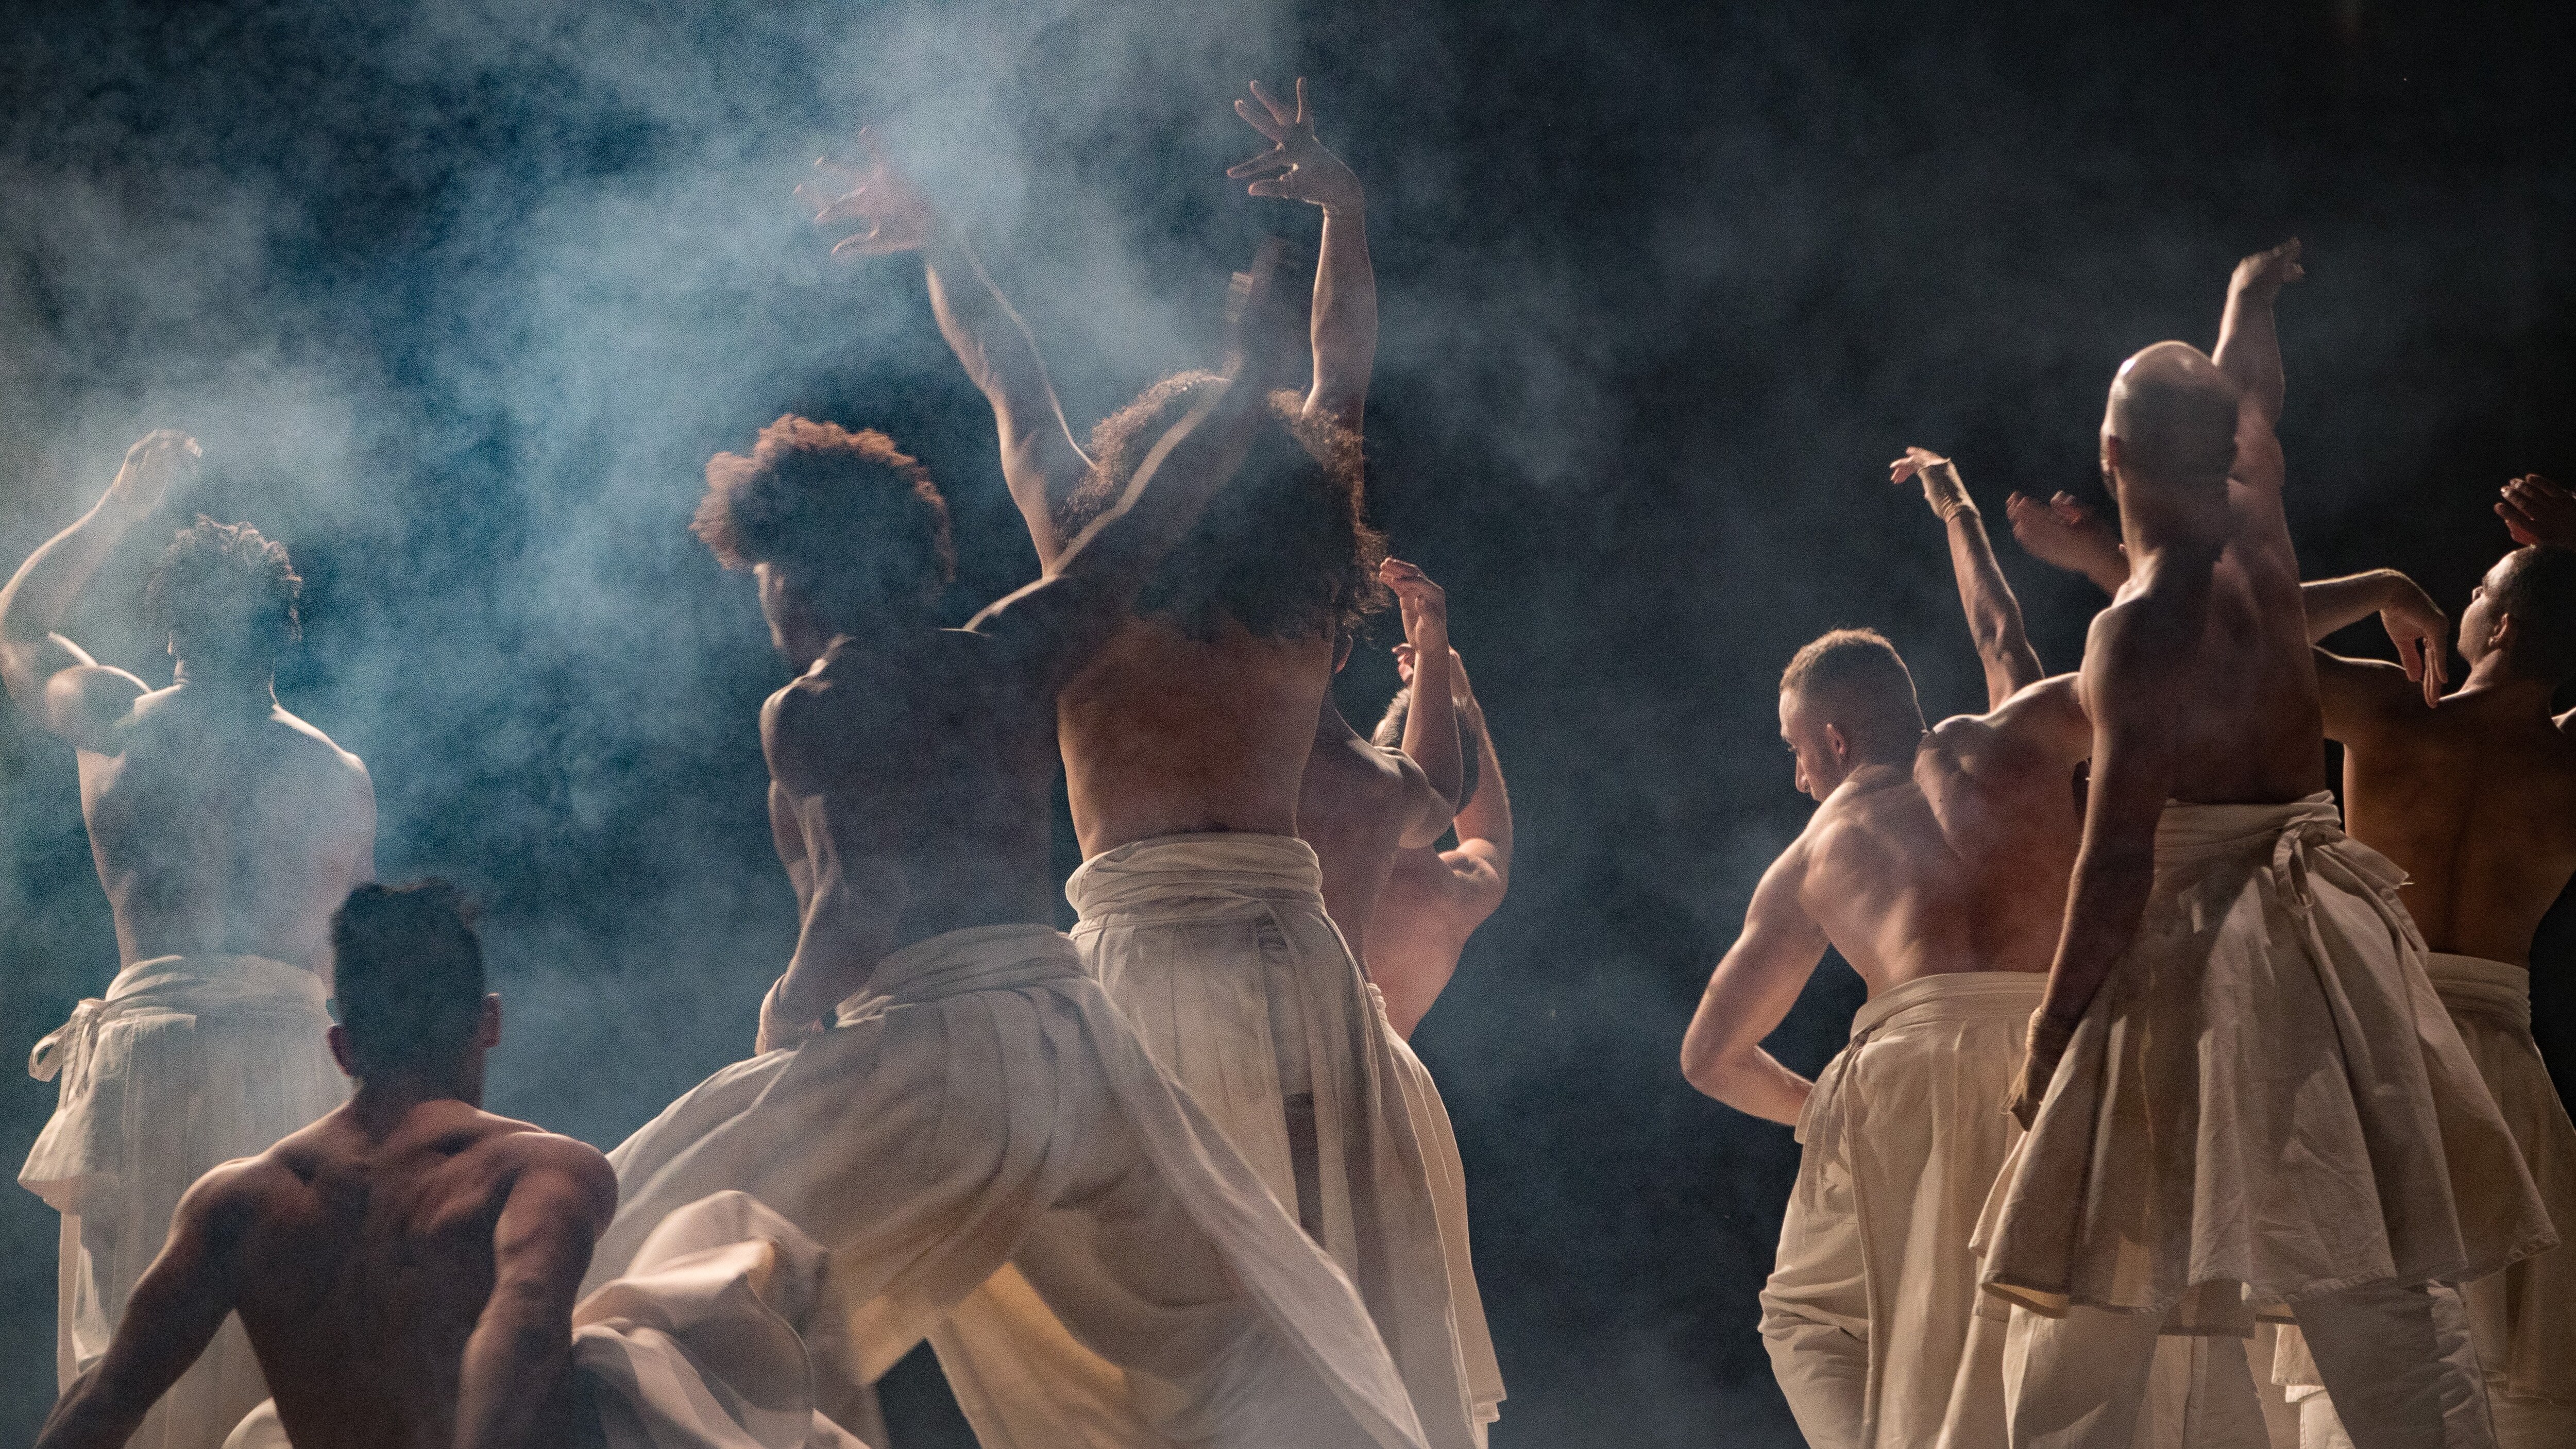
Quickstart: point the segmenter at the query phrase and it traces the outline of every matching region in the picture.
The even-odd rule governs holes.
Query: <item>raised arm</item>
[[[2397,650],[2406,679],[2418,687],[2427,707],[2437,703],[2447,679],[2446,658],[2449,623],[2443,610],[2409,578],[2396,570],[2382,569],[2334,579],[2312,581],[2301,584],[2301,597],[2312,644],[2374,613],[2378,615]],[[2319,650],[2321,670],[2325,660],[2341,658]]]
[[[2214,554],[2186,560],[2170,549],[2153,585],[2097,617],[2087,652],[2088,701],[2094,732],[2083,840],[2069,889],[2065,921],[2041,1008],[2031,1022],[2029,1048],[2010,1107],[2026,1128],[2031,1123],[2076,1024],[2135,936],[2155,880],[2155,833],[2179,762],[2167,714],[2173,692],[2190,686],[2186,671],[2189,648],[2204,628]]]
[[[1039,687],[1051,688],[1080,666],[1107,637],[1156,565],[1190,531],[1218,491],[1234,476],[1264,420],[1282,349],[1274,344],[1280,329],[1292,325],[1273,288],[1283,246],[1274,239],[1264,244],[1249,274],[1238,274],[1230,310],[1228,355],[1222,385],[1208,387],[1146,455],[1119,499],[1069,542],[1043,578],[986,607],[967,626],[1016,645],[1040,667]]]
[[[2536,473],[2512,479],[2500,489],[2501,499],[2493,509],[2506,524],[2514,543],[2524,546],[2543,544],[2576,549],[2576,499],[2563,487]]]
[[[1305,409],[1359,432],[1377,343],[1376,293],[1366,234],[1363,190],[1354,173],[1316,139],[1303,76],[1296,80],[1294,109],[1281,105],[1256,81],[1251,83],[1252,99],[1235,101],[1237,114],[1275,144],[1271,150],[1228,169],[1229,178],[1250,179],[1248,194],[1308,202],[1322,209],[1323,219],[1310,327],[1314,374]]]
[[[2027,636],[2022,612],[1999,568],[1979,512],[1964,487],[1954,463],[1925,449],[1909,446],[1905,456],[1891,463],[1891,483],[1919,479],[1927,503],[1944,524],[1957,588],[1984,674],[1990,710],[2044,673]]]
[[[1464,758],[1451,678],[1452,654],[1448,640],[1445,592],[1415,565],[1390,558],[1381,565],[1380,579],[1395,593],[1414,660],[1413,689],[1400,749],[1421,770],[1421,787],[1409,803],[1399,845],[1405,849],[1434,845],[1449,830],[1463,786]]]
[[[2129,575],[2129,564],[2119,537],[2070,494],[2061,490],[2044,504],[2018,491],[2007,498],[2007,518],[2017,543],[2032,556],[2061,569],[2081,574],[2108,594],[2116,594]]]
[[[234,1306],[238,1288],[239,1242],[254,1210],[247,1179],[260,1169],[253,1162],[220,1165],[192,1186],[180,1201],[166,1245],[137,1283],[105,1356],[63,1393],[35,1441],[38,1449],[120,1449],[138,1428],[149,1410],[202,1354]]]
[[[2241,388],[2246,404],[2257,411],[2266,425],[2277,426],[2283,408],[2285,384],[2274,309],[2281,287],[2304,277],[2300,240],[2293,238],[2275,247],[2242,259],[2232,275],[2213,361]]]
[[[772,697],[761,714],[763,748],[771,772],[773,833],[800,900],[800,931],[788,967],[760,1004],[755,1052],[764,1053],[792,1045],[823,1030],[825,1015],[864,984],[876,963],[897,947],[891,924],[904,917],[910,890],[909,875],[874,842],[851,834],[865,825],[846,805],[838,809],[807,762],[831,752],[834,723],[818,714],[813,697],[793,684]]]
[[[94,574],[133,527],[158,509],[173,484],[195,468],[199,446],[184,433],[161,429],[134,443],[105,495],[83,517],[32,554],[0,592],[0,677],[13,700],[52,732],[83,749],[101,748],[106,725],[121,716],[147,686],[126,671],[101,666],[57,629]]]
[[[1460,806],[1453,821],[1459,846],[1443,855],[1454,867],[1463,871],[1472,860],[1493,876],[1491,911],[1507,888],[1513,849],[1513,823],[1507,787],[1480,702],[1475,697],[1462,660],[1451,650],[1453,697],[1457,704],[1462,738],[1473,739],[1478,759],[1477,788],[1473,796]]]
[[[1798,898],[1805,873],[1804,840],[1792,846],[1766,871],[1750,902],[1741,934],[1716,967],[1686,1033],[1680,1058],[1684,1076],[1697,1090],[1745,1113],[1794,1126],[1813,1085],[1762,1050],[1761,1043],[1786,1017],[1829,944]]]
[[[1089,463],[1073,438],[1031,333],[993,281],[964,237],[883,154],[870,131],[858,135],[866,163],[857,173],[825,168],[855,185],[820,209],[818,224],[865,223],[867,230],[845,237],[832,248],[835,256],[854,257],[920,251],[935,317],[944,337],[994,413],[1006,483],[1029,531],[1042,566],[1052,566],[1061,550],[1054,521],[1055,509],[1078,485]],[[800,194],[819,201],[819,193],[809,187]]]
[[[573,1438],[571,1383],[571,1313],[598,1236],[615,1212],[618,1190],[614,1173],[598,1151],[568,1139],[528,1133],[533,1140],[520,1148],[532,1159],[519,1169],[494,1230],[494,1287],[461,1357],[455,1449],[539,1449],[568,1442]]]

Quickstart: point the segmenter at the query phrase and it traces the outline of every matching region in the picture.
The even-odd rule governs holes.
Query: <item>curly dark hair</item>
[[[442,1067],[464,1048],[480,1023],[485,984],[484,960],[470,904],[452,884],[435,878],[398,888],[370,882],[356,887],[332,917],[334,1008],[361,1072]]]
[[[1272,425],[1261,428],[1237,476],[1220,492],[1192,531],[1160,564],[1137,598],[1137,612],[1165,617],[1194,639],[1207,640],[1230,617],[1256,636],[1281,639],[1337,635],[1389,603],[1376,571],[1386,556],[1384,536],[1365,520],[1362,459],[1358,435],[1326,419],[1308,417],[1297,394],[1279,390],[1268,398]],[[1095,427],[1091,439],[1092,469],[1057,511],[1058,532],[1069,539],[1121,497],[1146,453],[1218,377],[1209,372],[1185,372],[1163,379]]]
[[[932,603],[954,577],[955,556],[946,504],[926,469],[879,430],[855,431],[789,414],[761,430],[749,456],[720,452],[706,465],[707,490],[690,527],[727,569],[746,569],[763,562],[781,570],[834,624],[850,624],[895,602]]]
[[[181,660],[252,665],[272,662],[285,646],[300,638],[299,597],[302,583],[284,546],[266,538],[248,523],[220,524],[201,513],[191,527],[178,531],[151,573],[146,590],[146,609],[155,629],[171,637]]]

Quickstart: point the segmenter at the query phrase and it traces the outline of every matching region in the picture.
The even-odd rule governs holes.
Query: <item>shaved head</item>
[[[2186,343],[2168,340],[2142,350],[2123,363],[2112,384],[2103,430],[2105,437],[2118,440],[2118,469],[2128,477],[2153,484],[2212,489],[2224,484],[2235,459],[2239,390],[2207,355]]]

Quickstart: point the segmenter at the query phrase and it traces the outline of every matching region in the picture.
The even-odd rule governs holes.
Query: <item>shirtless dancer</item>
[[[1455,647],[1450,650],[1453,708],[1466,749],[1459,804],[1453,822],[1457,843],[1446,851],[1436,845],[1399,848],[1371,913],[1363,963],[1397,1035],[1408,1039],[1454,975],[1469,936],[1499,908],[1508,891],[1513,853],[1513,825],[1508,791],[1485,716]],[[1411,719],[1410,703],[1414,686],[1412,645],[1397,645],[1397,663],[1402,685],[1371,737],[1379,749],[1399,749]]]
[[[1763,1294],[1763,1331],[1779,1380],[1808,1443],[1823,1448],[1996,1445],[2004,1429],[1999,1335],[1974,1323],[1977,1262],[1968,1245],[1978,1212],[2017,1131],[1995,1107],[2016,1066],[2022,1025],[2037,1002],[2079,829],[2071,780],[2088,740],[2067,679],[2044,681],[1975,509],[1949,462],[1917,449],[1896,464],[1896,477],[1918,476],[1950,539],[1954,570],[1988,679],[1990,713],[1949,719],[1927,732],[1906,665],[1882,636],[1838,629],[1800,649],[1781,682],[1780,716],[1798,787],[1819,801],[1817,814],[1756,887],[1741,936],[1717,966],[1682,1047],[1684,1075],[1704,1093],[1754,1115],[1798,1127],[1803,1152],[1773,1275]],[[1762,1051],[1830,944],[1870,985],[1847,1047],[1812,1084]]]
[[[803,928],[788,968],[762,1005],[758,1057],[718,1072],[615,1150],[623,1204],[592,1265],[592,1279],[619,1272],[667,1215],[721,1188],[745,1191],[825,1246],[846,1325],[845,1376],[870,1382],[926,1335],[986,1449],[1071,1445],[1420,1445],[1420,1429],[1361,1303],[1197,1105],[1160,1072],[1051,920],[1048,818],[1058,691],[1112,636],[1138,586],[1234,474],[1266,405],[1269,251],[1248,290],[1253,343],[1153,443],[1129,488],[1029,584],[958,630],[938,628],[934,604],[950,573],[946,512],[927,474],[883,437],[788,417],[765,431],[751,456],[715,458],[696,528],[722,561],[754,571],[774,643],[799,674],[761,714],[778,848],[801,904]],[[877,205],[893,179],[876,173],[859,194]]]
[[[1129,616],[1059,696],[1057,719],[1075,828],[1087,861],[1067,885],[1085,965],[1123,1009],[1154,1056],[1208,1110],[1277,1198],[1351,1276],[1389,1348],[1431,1445],[1464,1449],[1481,1438],[1455,1321],[1474,1299],[1452,1283],[1426,1153],[1402,1104],[1393,1047],[1366,999],[1358,966],[1324,909],[1314,851],[1296,836],[1298,794],[1340,637],[1388,585],[1414,587],[1361,519],[1359,439],[1334,420],[1332,400],[1356,391],[1328,365],[1346,353],[1328,340],[1375,304],[1343,284],[1367,277],[1348,255],[1364,243],[1356,186],[1327,210],[1312,327],[1320,365],[1308,395],[1273,394],[1239,480],[1144,585]],[[1042,565],[1053,568],[1065,540],[1126,488],[1150,441],[1209,392],[1207,373],[1164,379],[1093,431],[1091,458],[1073,443],[1030,336],[961,239],[900,179],[883,172],[846,205],[874,229],[841,245],[859,251],[920,250],[939,326],[995,412],[1004,472]],[[1260,97],[1241,111],[1276,140],[1277,184],[1341,166],[1314,140],[1311,119]]]
[[[297,636],[297,580],[284,550],[247,526],[198,521],[164,551],[146,598],[175,661],[175,683],[157,691],[126,671],[103,665],[56,631],[100,565],[196,466],[197,443],[166,429],[135,443],[107,493],[89,513],[30,557],[0,594],[0,675],[16,704],[74,747],[96,866],[113,908],[122,968],[102,998],[82,1001],[69,1022],[38,1044],[29,1069],[41,1080],[60,1076],[60,1102],[19,1177],[62,1214],[57,1370],[63,1388],[100,1359],[186,1188],[215,1163],[260,1151],[341,1103],[346,1091],[325,1050],[329,915],[353,884],[373,877],[374,796],[364,765],[275,701],[273,660]],[[229,1324],[133,1439],[149,1449],[211,1449],[267,1391],[239,1324]]]
[[[2034,1015],[2012,1109],[2029,1127],[1980,1227],[1985,1288],[2015,1303],[2005,1358],[2012,1446],[2127,1446],[2159,1330],[2244,1335],[2255,1311],[2287,1306],[2371,1447],[2492,1444],[2483,1389],[2456,1296],[2436,1286],[2493,1272],[2554,1242],[2546,1215],[2456,1032],[2433,1004],[2418,936],[2395,900],[2397,870],[2341,833],[2322,776],[2316,682],[2281,502],[2282,460],[2274,429],[2283,394],[2272,302],[2298,269],[2295,242],[2238,266],[2214,359],[2180,342],[2157,343],[2124,363],[2111,389],[2101,447],[2134,573],[2093,626],[2079,686],[2095,729],[2085,833],[2042,1010]],[[2502,1157],[2510,1177],[2471,1180]]]
[[[746,1431],[792,1412],[807,1388],[803,1362],[768,1365],[744,1349],[814,1297],[820,1251],[740,1195],[699,1205],[686,1225],[727,1251],[697,1254],[672,1281],[629,1279],[575,1311],[573,1295],[616,1199],[615,1176],[588,1145],[479,1110],[485,1053],[499,1042],[499,998],[484,994],[481,950],[454,889],[437,882],[401,889],[362,885],[333,920],[339,1023],[328,1028],[328,1050],[359,1086],[348,1103],[260,1154],[216,1167],[191,1188],[107,1355],[62,1398],[38,1442],[42,1449],[114,1449],[236,1311],[277,1391],[227,1442],[234,1448],[404,1446],[408,1449],[547,1449],[577,1441],[633,1449],[744,1444]],[[808,1411],[811,1449],[863,1449]],[[735,1370],[733,1383],[705,1373],[710,1362]]]

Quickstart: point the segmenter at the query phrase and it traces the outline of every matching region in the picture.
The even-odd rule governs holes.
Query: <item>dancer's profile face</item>
[[[1782,691],[1779,702],[1780,733],[1794,759],[1794,781],[1799,790],[1821,803],[1842,781],[1848,771],[1842,733],[1823,719],[1799,690]]]

